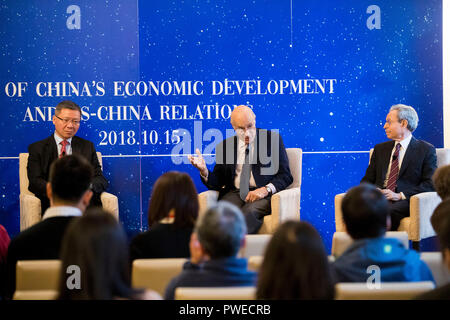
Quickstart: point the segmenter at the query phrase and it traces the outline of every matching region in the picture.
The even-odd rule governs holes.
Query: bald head
[[[233,110],[231,114],[231,124],[233,128],[236,132],[239,138],[247,144],[252,142],[256,134],[256,126],[255,128],[256,120],[255,122],[256,117],[252,109],[244,105],[240,105]]]

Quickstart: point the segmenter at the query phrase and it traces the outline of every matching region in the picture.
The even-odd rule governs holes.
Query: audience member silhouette
[[[69,226],[63,240],[61,251],[62,269],[61,269],[59,290],[60,292],[59,299],[70,300],[101,300],[124,299],[161,299],[157,293],[150,291],[132,289],[130,285],[130,276],[127,237],[122,227],[111,214],[99,208],[94,208],[86,211],[83,216],[75,219]]]
[[[367,184],[361,184],[348,191],[342,202],[343,219],[348,233],[354,241],[350,246],[333,264],[338,282],[366,282],[371,275],[367,270],[369,266],[375,265],[379,267],[381,281],[434,281],[432,274],[426,264],[420,260],[420,256],[416,251],[406,249],[399,240],[384,237],[386,230],[389,229],[390,222],[389,209],[387,200],[381,191],[373,185]]]
[[[191,256],[190,260],[184,264],[182,272],[169,283],[165,293],[165,299],[174,299],[176,287],[206,287],[229,286],[254,286],[256,274],[254,272],[247,270],[247,259],[243,258],[237,258],[238,250],[245,245],[246,224],[242,213],[238,207],[230,203],[223,201],[219,201],[216,205],[207,210],[198,220],[191,238],[190,245]]]
[[[130,252],[131,260],[147,258],[181,258],[190,256],[189,247],[190,238],[198,215],[199,207],[197,191],[189,174],[173,171],[162,174],[154,184],[148,211],[148,220],[149,230],[134,237],[131,242],[130,247]]]
[[[322,241],[319,234],[308,222],[289,221],[282,224],[273,235],[266,249],[263,262],[259,271],[256,296],[257,299],[287,300],[301,299],[303,300],[322,299],[333,299],[334,295],[334,285],[326,252]]]

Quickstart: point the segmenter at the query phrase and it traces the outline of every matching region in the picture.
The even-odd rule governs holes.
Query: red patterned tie
[[[66,140],[64,140],[59,143],[62,145],[61,152],[59,156],[59,158],[60,158],[66,155],[66,146],[70,143]]]
[[[389,179],[387,183],[387,189],[391,190],[391,191],[395,192],[399,171],[399,152],[401,144],[399,142],[396,146],[396,148],[393,156],[390,170]]]

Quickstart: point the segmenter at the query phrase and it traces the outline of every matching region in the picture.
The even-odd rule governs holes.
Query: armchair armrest
[[[299,188],[294,188],[290,189],[286,189],[274,194],[271,198],[271,215],[264,217],[264,224],[268,224],[270,220],[270,225],[266,226],[272,233],[278,225],[287,220],[300,220],[300,192]]]
[[[41,203],[40,199],[31,194],[27,194],[21,193],[19,197],[20,201],[20,231],[22,231],[41,221]]]
[[[199,216],[201,215],[211,206],[218,200],[219,192],[217,191],[212,190],[208,190],[203,192],[198,195],[199,205]]]
[[[336,232],[346,232],[346,228],[343,219],[342,211],[341,209],[342,201],[346,193],[340,193],[335,196],[335,218]]]
[[[118,220],[119,218],[118,211],[119,213],[119,207],[118,200],[117,196],[107,192],[102,192],[100,196],[100,197],[102,204],[103,209],[104,209],[109,212]]]
[[[410,218],[409,235],[410,239],[417,241],[436,235],[436,234],[431,224],[430,219],[433,212],[438,205],[441,201],[441,199],[436,192],[425,192],[414,195],[410,199]]]

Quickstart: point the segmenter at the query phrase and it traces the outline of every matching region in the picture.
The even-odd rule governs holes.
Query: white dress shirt
[[[54,136],[56,142],[58,153],[58,157],[61,153],[62,146],[61,143],[64,139],[58,136],[58,135],[55,131]],[[66,155],[71,155],[72,153],[71,142],[72,138],[68,138],[70,139],[65,139],[70,143],[66,145]]]
[[[52,207],[49,207],[45,212],[42,219],[44,220],[45,219],[53,217],[60,217],[77,216],[81,216],[82,214],[81,210],[79,208],[70,206],[56,206]]]

